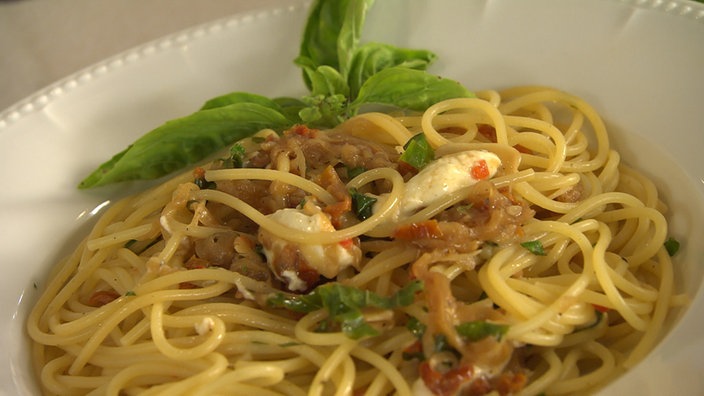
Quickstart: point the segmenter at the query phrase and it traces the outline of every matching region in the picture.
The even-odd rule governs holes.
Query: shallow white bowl
[[[670,207],[671,234],[683,243],[675,259],[678,291],[691,295],[692,305],[670,316],[664,338],[643,362],[600,392],[607,395],[701,394],[704,390],[701,358],[704,354],[704,298],[702,292],[704,245],[700,240],[704,234],[704,110],[702,106],[704,53],[704,5],[676,0],[413,0],[379,0],[368,19],[364,39],[434,50],[440,58],[430,71],[462,82],[471,89],[503,88],[514,85],[550,85],[578,95],[591,102],[603,116],[625,161],[653,178]],[[298,96],[304,93],[299,70],[292,65],[307,12],[307,1],[292,0],[290,7],[232,16],[151,42],[74,74],[0,113],[0,178],[4,187],[0,199],[0,261],[4,271],[0,281],[0,351],[0,394],[37,394],[30,368],[24,321],[48,268],[73,248],[101,208],[115,198],[144,187],[138,183],[80,192],[74,187],[93,168],[145,132],[169,119],[193,112],[208,98],[237,89],[272,96]]]

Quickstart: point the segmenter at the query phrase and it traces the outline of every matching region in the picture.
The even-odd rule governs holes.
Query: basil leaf
[[[281,113],[294,124],[299,124],[303,122],[300,118],[299,113],[302,109],[306,107],[306,104],[300,99],[289,97],[278,97],[273,99],[273,100],[280,108]]]
[[[346,17],[340,30],[337,45],[339,71],[343,76],[347,77],[351,63],[357,48],[364,24],[367,12],[373,6],[374,0],[351,0],[346,11]]]
[[[327,128],[336,126],[344,120],[344,115],[346,111],[347,100],[345,96],[340,94],[328,96],[322,95],[310,96],[304,97],[303,101],[307,106],[300,110],[298,115],[302,122],[313,128]]]
[[[352,167],[345,165],[347,175],[347,179],[350,180],[359,175],[363,173],[367,170],[366,168],[362,166]]]
[[[319,294],[314,291],[306,295],[288,295],[284,293],[274,293],[268,297],[267,302],[268,306],[283,308],[296,312],[303,313],[307,313],[315,311],[322,308],[323,304]]]
[[[360,310],[355,309],[336,316],[335,321],[339,322],[341,331],[346,334],[349,338],[358,339],[369,336],[375,336],[379,334],[379,332],[365,321],[363,314]]]
[[[306,106],[299,110],[298,115],[302,122],[312,127],[319,128],[331,128],[343,122],[346,117],[349,91],[347,83],[338,71],[328,66],[321,66],[314,70],[307,67],[303,67],[306,74],[311,82],[311,94],[301,99]]]
[[[339,64],[337,50],[339,34],[346,16],[347,6],[351,0],[338,0],[336,1],[316,1],[311,7],[304,30],[298,58],[296,59],[296,63],[303,62],[310,65],[314,68],[321,65],[327,65],[338,69]]]
[[[360,193],[355,189],[350,189],[349,193],[350,192],[352,200],[352,208],[358,219],[363,221],[370,217],[373,213],[373,205],[377,202],[377,198],[376,198]]]
[[[349,89],[345,80],[337,70],[329,66],[319,66],[316,70],[305,69],[312,85],[311,92],[311,96],[320,95],[330,96],[338,94],[348,96],[349,94]]]
[[[299,55],[295,61],[297,65],[314,69],[320,66],[329,66],[340,71],[344,77],[351,58],[359,39],[367,10],[373,4],[373,0],[318,0],[312,6],[304,30],[303,37],[299,51]],[[304,74],[307,87],[312,88],[311,81]]]
[[[407,306],[414,302],[416,293],[417,293],[423,290],[423,283],[418,280],[414,280],[405,285],[405,286],[389,298],[389,308]]]
[[[427,326],[415,317],[410,316],[406,325],[406,327],[416,338],[421,339],[423,336],[427,328]]]
[[[535,255],[544,256],[546,255],[544,248],[540,240],[535,240],[533,241],[529,241],[521,243],[520,245],[528,250]]]
[[[450,98],[474,97],[473,93],[469,91],[458,82],[433,75],[421,70],[410,69],[400,66],[397,66],[382,70],[367,79],[360,89],[357,97],[351,104],[351,113],[356,113],[361,105],[368,104],[386,104],[409,110],[422,111],[436,103]]]
[[[429,163],[434,160],[434,152],[427,140],[425,134],[419,133],[410,138],[404,146],[404,151],[400,156],[399,160],[404,162],[418,170],[422,169],[424,167]]]
[[[465,322],[455,327],[459,335],[473,342],[478,341],[490,336],[493,336],[500,340],[502,337],[508,330],[509,325],[497,324],[484,321],[473,321],[469,322]]]
[[[399,48],[391,45],[375,43],[369,43],[358,48],[353,57],[347,79],[350,89],[350,98],[355,99],[361,87],[368,78],[382,70],[396,66],[412,69],[425,70],[437,57],[434,53],[424,50],[416,50]]]
[[[230,149],[230,155],[227,162],[229,162],[230,167],[235,168],[243,168],[246,152],[246,151],[243,145],[239,143],[235,143]]]
[[[670,237],[664,242],[664,246],[670,257],[674,256],[679,250],[680,248],[680,242],[677,240],[671,237]]]
[[[144,135],[127,148],[102,165],[82,181],[78,187],[82,189],[118,182],[140,179],[152,179],[160,177],[200,160],[219,149],[227,146],[264,128],[283,129],[292,124],[281,113],[271,108],[255,103],[235,103],[229,105],[198,111],[188,116],[169,121]]]
[[[205,103],[200,110],[206,110],[230,105],[240,103],[255,103],[272,109],[281,112],[282,110],[281,106],[273,100],[260,95],[249,93],[236,91],[238,92],[233,92],[213,98],[205,102]]]
[[[289,295],[282,293],[275,293],[268,298],[267,302],[270,306],[285,308],[297,312],[307,313],[323,308],[328,311],[328,321],[321,323],[320,329],[330,329],[332,323],[338,324],[340,328],[348,337],[356,339],[361,337],[377,335],[377,331],[365,321],[362,309],[370,307],[384,309],[390,309],[411,304],[414,299],[415,293],[424,287],[421,281],[413,281],[390,297],[385,297],[368,290],[359,289],[333,282],[319,286],[307,295]]]

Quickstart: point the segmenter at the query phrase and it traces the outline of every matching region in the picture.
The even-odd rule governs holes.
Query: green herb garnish
[[[377,202],[377,198],[373,197],[360,193],[355,189],[350,189],[351,199],[352,197],[352,209],[359,220],[365,220],[373,215],[373,205]]]
[[[473,342],[481,340],[487,337],[492,336],[500,340],[508,330],[508,325],[499,324],[483,321],[472,321],[470,322],[466,322],[456,326],[456,329],[460,335],[468,340]]]
[[[672,237],[668,237],[666,241],[664,242],[664,246],[667,251],[669,256],[671,257],[673,256],[679,251],[680,247],[680,242]]]
[[[230,157],[228,158],[229,164],[232,168],[242,168],[244,164],[245,154],[246,156],[246,151],[244,147],[239,143],[235,143],[230,149]]]
[[[400,158],[400,160],[418,170],[422,169],[424,167],[434,159],[434,152],[427,140],[424,134],[420,133],[413,136],[404,146],[404,151]]]
[[[535,240],[533,241],[529,241],[521,243],[521,246],[525,248],[535,255],[544,256],[546,255],[544,248],[540,240]]]
[[[426,325],[421,322],[421,321],[414,317],[410,317],[406,324],[406,328],[415,336],[419,339],[423,336],[427,327]]]
[[[347,173],[347,178],[351,180],[352,179],[357,176],[365,172],[367,170],[363,167],[359,166],[360,167],[346,167]]]
[[[415,281],[410,283],[390,297],[380,296],[368,290],[363,290],[333,282],[319,286],[307,295],[297,295],[281,293],[272,294],[267,301],[270,306],[283,308],[302,313],[307,313],[322,309],[326,309],[329,315],[327,319],[319,324],[318,331],[328,331],[336,326],[350,338],[357,339],[367,336],[378,335],[378,331],[365,321],[362,309],[369,308],[392,309],[399,307],[410,305],[414,300],[416,292],[422,290],[422,282]]]

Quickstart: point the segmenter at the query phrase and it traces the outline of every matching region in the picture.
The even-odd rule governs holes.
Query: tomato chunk
[[[488,165],[486,161],[482,159],[476,162],[472,167],[470,172],[472,177],[477,180],[482,180],[487,179],[490,175],[490,171]]]

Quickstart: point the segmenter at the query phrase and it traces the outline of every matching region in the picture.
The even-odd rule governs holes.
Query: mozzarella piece
[[[279,223],[298,230],[310,233],[321,232],[325,231],[328,232],[335,230],[328,218],[323,212],[317,212],[311,215],[306,214],[301,210],[293,208],[284,208],[272,213],[269,217]]]
[[[345,267],[358,265],[361,255],[356,245],[353,250],[338,243],[331,244],[297,244],[296,246],[309,266],[314,269],[320,274],[328,278],[333,278]],[[299,209],[285,208],[277,211],[268,216],[277,222],[306,233],[330,232],[336,231],[326,214],[319,212],[308,214]],[[264,248],[264,253],[270,263],[274,261],[276,252],[283,250],[285,246],[294,243],[276,237],[271,246]],[[290,290],[306,290],[305,282],[299,279],[293,271],[286,271],[278,275],[288,279]]]
[[[296,291],[304,291],[308,289],[309,285],[304,281],[300,279],[295,271],[290,270],[286,270],[282,272],[281,277],[287,280],[287,285],[289,290]]]
[[[443,156],[430,163],[406,183],[406,192],[400,204],[401,215],[406,216],[418,209],[429,205],[444,196],[463,188],[470,186],[480,181],[473,176],[472,168],[481,165],[481,161],[485,161],[488,171],[487,179],[493,177],[501,165],[501,159],[495,154],[487,151],[469,150]]]
[[[214,320],[210,317],[204,317],[200,323],[195,323],[194,328],[195,326],[195,330],[199,335],[203,335],[207,333],[212,330],[215,324]]]

